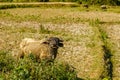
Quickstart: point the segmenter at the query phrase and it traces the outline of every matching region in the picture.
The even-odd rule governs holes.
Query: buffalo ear
[[[42,43],[44,44],[48,44],[50,43],[46,41],[44,42]]]
[[[59,43],[58,45],[59,47],[63,47],[64,46],[63,43]]]

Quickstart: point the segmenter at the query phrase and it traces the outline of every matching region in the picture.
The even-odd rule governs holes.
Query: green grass
[[[8,55],[9,53],[4,51],[0,51],[0,59],[1,57],[0,64],[0,73],[1,73],[0,77],[2,80],[7,79],[12,80],[25,79],[23,80],[27,79],[32,80],[34,79],[43,80],[51,79],[50,80],[54,79],[57,80],[62,80],[66,79],[69,80],[73,79],[71,80],[75,80],[77,79],[76,74],[76,73],[69,65],[61,63],[56,62],[52,63],[40,62],[42,63],[35,62],[34,59],[33,59],[29,57],[27,58],[26,56],[26,58],[15,61],[13,57],[12,59],[12,56]]]
[[[79,4],[75,3],[71,3],[69,2],[65,3],[57,2],[53,2],[49,3],[45,2],[36,2],[32,3],[1,3],[0,5],[0,9],[4,9],[17,8],[25,8],[29,7],[27,8],[32,7],[79,7]]]

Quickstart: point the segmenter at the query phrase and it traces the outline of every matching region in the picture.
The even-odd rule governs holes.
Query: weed
[[[49,34],[53,32],[47,29],[49,28],[47,28],[45,29],[43,25],[40,25],[39,28],[39,33],[45,34]]]
[[[89,20],[89,24],[94,27],[97,27],[99,25],[100,21],[98,18],[96,19]]]
[[[13,67],[14,61],[11,57],[11,56],[8,55],[8,52],[1,50],[0,51],[0,72],[6,73],[11,71],[14,67],[14,65]]]
[[[12,80],[19,80],[17,79],[26,80],[31,80],[35,79],[40,80],[66,80],[64,79],[71,80],[75,80],[77,79],[76,74],[76,73],[73,69],[72,67],[67,64],[60,63],[56,62],[52,63],[53,62],[48,63],[44,62],[44,61],[40,63],[36,62],[35,61],[33,57],[32,59],[30,55],[30,57],[26,57],[23,59],[19,59],[18,61],[14,61],[14,60],[11,56],[7,56],[8,52],[2,51],[0,51],[0,74],[3,74],[0,77],[2,79],[6,79],[6,75],[7,77],[7,79]],[[9,74],[6,73],[10,72],[9,73]]]

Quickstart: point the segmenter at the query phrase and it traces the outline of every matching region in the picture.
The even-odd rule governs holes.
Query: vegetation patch
[[[76,80],[76,78],[77,80],[76,73],[72,67],[67,64],[60,63],[56,62],[52,63],[53,62],[49,63],[44,62],[38,63],[39,62],[34,62],[35,60],[33,58],[27,57],[26,58],[15,61],[13,57],[12,59],[12,56],[8,56],[9,53],[4,51],[0,51],[0,59],[1,57],[0,64],[0,72],[1,74],[0,78],[3,79],[10,79],[14,80],[21,79],[28,79],[32,80],[35,79],[42,80],[46,80],[50,79],[49,80],[53,79],[58,80],[66,80],[64,79],[71,80]]]
[[[79,7],[79,4],[75,3],[70,3],[64,4],[66,3],[53,2],[55,3],[6,3],[8,4],[4,3],[0,4],[0,9],[4,9],[15,8],[22,8],[35,7]]]

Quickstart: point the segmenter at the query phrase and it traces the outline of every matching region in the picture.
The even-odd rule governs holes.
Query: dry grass
[[[20,8],[16,8],[18,9],[8,9],[4,11],[5,10],[1,10],[0,12],[2,13],[1,15],[2,19],[12,20],[21,21],[21,20],[24,21],[30,21],[45,22],[51,22],[64,23],[64,19],[66,20],[65,23],[67,22],[71,23],[72,22],[74,23],[83,21],[82,22],[88,21],[94,19],[98,19],[102,22],[114,22],[112,23],[116,22],[120,23],[120,15],[119,13],[109,12],[94,11],[90,12],[83,11],[79,10],[81,11],[78,10],[82,8],[24,8],[26,9]]]
[[[58,61],[61,61],[66,62],[73,66],[78,73],[78,77],[79,77],[86,80],[90,79],[91,80],[99,80],[103,74],[104,70],[104,53],[102,47],[103,43],[100,38],[100,32],[99,32],[97,27],[94,27],[89,24],[88,24],[91,20],[98,19],[101,21],[99,22],[106,22],[103,24],[110,23],[119,23],[120,21],[120,14],[111,12],[93,11],[85,12],[87,11],[80,11],[80,8],[16,8],[18,9],[13,9],[1,10],[0,13],[0,49],[3,50],[1,49],[7,50],[11,52],[17,52],[19,48],[19,44],[22,38],[27,37],[31,37],[36,39],[40,39],[46,36],[56,36],[61,37],[64,41],[65,46],[59,50],[59,54],[57,58]],[[103,25],[106,32],[110,35],[112,35],[111,39],[113,43],[116,45],[112,46],[115,47],[110,49],[114,51],[115,51],[115,59],[112,60],[118,64],[115,64],[115,70],[113,74],[117,72],[119,75],[119,61],[118,57],[119,47],[119,39],[120,39],[118,35],[120,31],[119,30],[119,25],[117,28],[111,27],[107,27]],[[43,26],[46,32],[40,32],[40,28],[41,24]],[[118,77],[118,78],[113,80],[115,80],[120,79],[120,77],[116,74],[114,75]],[[118,43],[114,43],[116,42],[116,40],[113,40],[112,39],[116,38]]]

